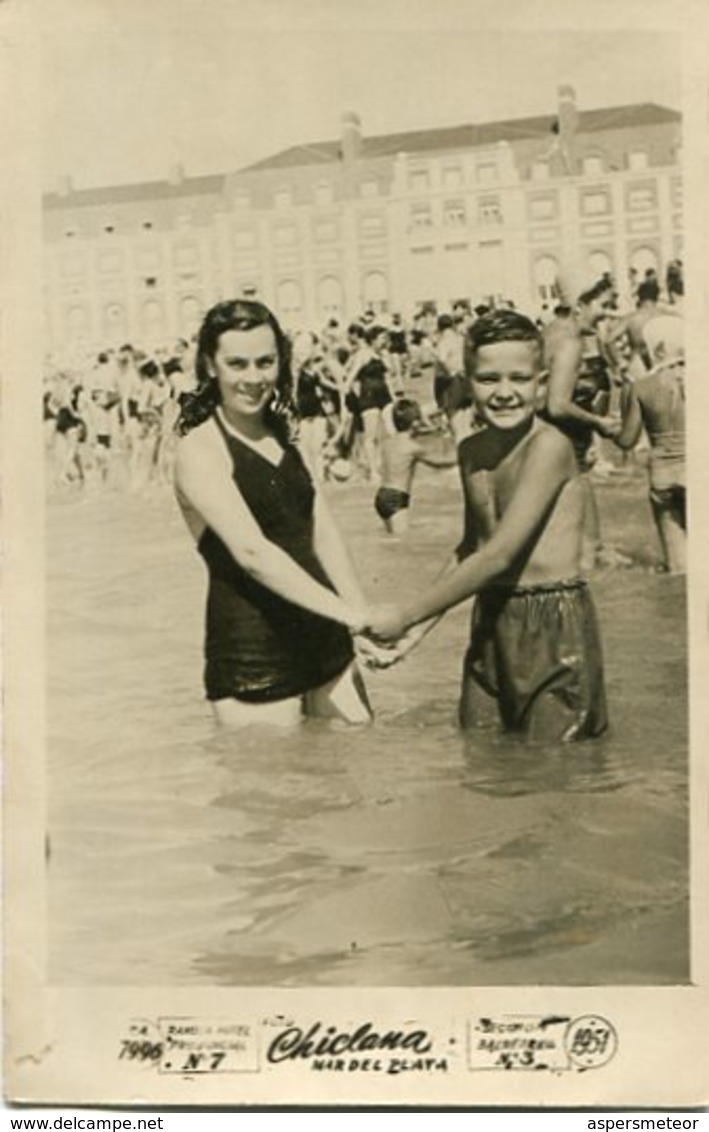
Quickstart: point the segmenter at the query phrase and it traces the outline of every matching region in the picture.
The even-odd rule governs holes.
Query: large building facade
[[[557,108],[548,116],[374,137],[364,137],[357,115],[344,115],[338,140],[298,145],[250,167],[221,175],[187,178],[178,166],[166,181],[96,189],[74,189],[68,180],[44,199],[46,343],[51,352],[82,343],[113,345],[129,340],[150,347],[176,336],[193,334],[204,310],[219,298],[254,294],[274,307],[288,327],[319,326],[329,317],[350,318],[366,307],[409,315],[426,302],[444,310],[461,298],[475,302],[503,296],[533,314],[553,300],[553,284],[561,261],[585,259],[594,272],[610,271],[620,281],[682,255],[681,115],[652,103],[579,112],[572,87],[560,87]]]

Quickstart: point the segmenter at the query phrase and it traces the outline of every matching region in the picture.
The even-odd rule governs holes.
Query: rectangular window
[[[174,250],[174,261],[177,267],[188,268],[195,266],[198,262],[199,256],[197,247],[193,245],[178,246]]]
[[[314,231],[315,240],[318,242],[329,242],[334,241],[338,238],[339,232],[336,223],[332,221],[320,221],[315,224]]]
[[[297,231],[294,225],[281,225],[274,228],[274,243],[279,247],[295,245],[297,241]]]
[[[331,184],[327,183],[323,183],[316,186],[315,191],[315,203],[319,205],[327,205],[332,203],[333,199],[333,189]]]
[[[597,190],[583,193],[581,197],[581,211],[583,216],[592,216],[605,215],[611,212],[611,205],[610,194],[604,190]]]
[[[466,222],[466,209],[464,200],[445,200],[443,207],[443,219],[444,225],[452,227],[465,226]]]
[[[431,206],[427,204],[416,204],[411,206],[410,215],[410,229],[422,229],[431,227],[433,222]]]
[[[99,272],[106,273],[120,271],[122,264],[121,256],[119,252],[105,252],[99,255],[97,264]]]
[[[360,236],[367,237],[379,237],[385,235],[385,225],[384,218],[380,216],[365,216],[360,219],[359,228]]]
[[[657,196],[655,187],[652,183],[634,186],[628,186],[626,197],[626,206],[629,211],[648,211],[657,207]]]
[[[481,225],[487,225],[498,224],[502,222],[502,213],[499,198],[495,197],[481,197],[478,202],[478,220]]]
[[[411,191],[418,192],[424,192],[428,190],[430,186],[430,180],[428,170],[415,170],[410,173],[409,178],[409,187]]]
[[[464,177],[462,168],[458,166],[444,166],[442,173],[442,187],[447,190],[459,188],[464,184]]]
[[[551,196],[547,197],[539,197],[531,198],[529,202],[529,214],[531,220],[542,221],[553,219],[556,217],[558,209],[556,198]]]
[[[235,229],[233,233],[233,241],[236,248],[242,249],[251,248],[255,246],[257,242],[256,232],[249,229]]]
[[[492,162],[484,162],[477,165],[477,181],[481,184],[488,184],[495,183],[498,179],[498,169],[496,164]]]

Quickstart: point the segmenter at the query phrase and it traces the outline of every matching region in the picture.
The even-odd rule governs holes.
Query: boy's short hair
[[[422,416],[421,409],[419,403],[413,399],[401,398],[394,403],[392,410],[392,419],[395,429],[399,432],[407,432]]]
[[[475,358],[479,349],[505,341],[517,341],[528,342],[534,345],[540,358],[542,349],[542,335],[539,327],[530,319],[516,310],[506,309],[498,309],[478,318],[468,331],[465,344],[465,364],[466,372],[472,372],[475,367]]]

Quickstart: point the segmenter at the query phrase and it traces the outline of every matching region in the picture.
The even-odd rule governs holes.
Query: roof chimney
[[[72,178],[67,175],[61,175],[57,181],[57,194],[61,197],[67,197],[73,192],[74,188]]]
[[[361,121],[358,115],[352,111],[342,114],[341,121],[341,148],[343,161],[348,165],[354,163],[361,155],[362,148]]]
[[[568,141],[575,135],[578,125],[578,112],[576,104],[576,91],[571,85],[565,84],[557,87],[558,103],[558,112],[559,134],[562,139]]]

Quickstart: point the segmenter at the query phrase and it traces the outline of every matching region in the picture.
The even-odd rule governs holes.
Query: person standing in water
[[[366,603],[342,539],[292,439],[292,380],[289,344],[274,315],[259,301],[235,300],[218,303],[206,315],[199,333],[196,362],[198,388],[182,400],[174,480],[178,501],[208,571],[209,583],[206,618],[205,687],[219,723],[233,727],[262,723],[288,726],[297,724],[303,714],[339,718],[351,723],[369,722],[371,715],[363,682],[355,661],[352,637],[368,622]]]

